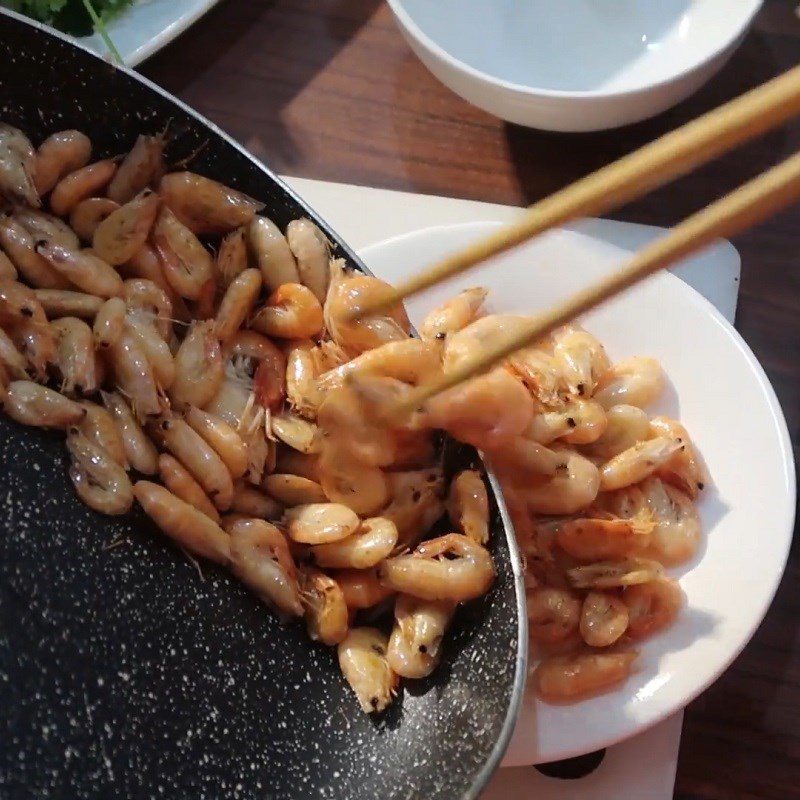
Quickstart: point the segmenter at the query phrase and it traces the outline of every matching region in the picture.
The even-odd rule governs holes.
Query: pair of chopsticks
[[[547,230],[577,218],[611,211],[690,171],[741,144],[759,136],[800,113],[800,65],[778,77],[662,137],[531,206],[520,220],[436,263],[388,292],[377,302],[361,306],[352,317],[356,319],[381,311],[408,297],[463,272],[482,261],[506,251]],[[461,367],[415,389],[399,411],[417,407],[427,399],[491,368],[494,364],[657,271],[722,238],[736,235],[763,221],[800,197],[800,156],[799,152],[683,221],[663,237],[637,252],[622,268],[533,319],[526,328],[488,350],[467,360]]]

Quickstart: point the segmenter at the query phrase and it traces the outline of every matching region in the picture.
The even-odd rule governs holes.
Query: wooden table
[[[543,134],[501,122],[466,104],[437,82],[408,50],[382,0],[226,0],[172,45],[145,65],[141,71],[219,124],[277,171],[301,176],[521,205],[535,200],[795,64],[800,57],[800,20],[795,14],[796,0],[767,0],[753,31],[721,74],[694,97],[657,119],[618,131],[580,135]],[[686,800],[742,798],[800,798],[800,558],[795,547],[775,602],[752,642],[721,679],[687,709],[675,795]],[[800,206],[735,241],[744,265],[737,325],[772,379],[787,417],[796,453],[800,440]],[[800,121],[622,210],[617,218],[667,226],[799,148]],[[748,469],[747,457],[740,450],[741,468]],[[730,431],[733,454],[737,431]]]

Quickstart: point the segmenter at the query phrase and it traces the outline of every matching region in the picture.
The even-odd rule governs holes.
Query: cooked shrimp
[[[286,238],[290,249],[296,260],[300,283],[309,288],[318,300],[320,304],[324,304],[326,298],[330,275],[329,263],[330,257],[330,246],[324,234],[311,220],[303,218],[291,221],[288,225],[286,231]]]
[[[660,563],[649,559],[634,557],[619,561],[600,562],[585,566],[576,567],[567,571],[568,577],[574,587],[602,589],[625,587],[653,581],[662,576],[663,568]]]
[[[495,571],[492,558],[486,549],[461,534],[452,533],[421,543],[412,554],[399,556],[385,560],[379,567],[379,574],[382,582],[396,591],[430,600],[451,600],[459,602],[470,600],[485,594],[494,581]]]
[[[379,581],[378,569],[360,570],[348,569],[335,572],[334,576],[344,595],[348,609],[355,610],[371,608],[392,596],[396,592]]]
[[[581,602],[572,592],[562,589],[541,587],[527,593],[527,612],[530,636],[535,642],[550,644],[564,641],[575,635],[579,626],[581,611]]]
[[[171,320],[173,313],[173,304],[168,294],[161,285],[150,279],[128,279],[124,283],[123,297],[127,311],[136,313],[137,317],[142,318],[143,316],[154,324],[165,341],[170,340],[173,331]]]
[[[282,533],[273,525],[263,520],[251,519],[242,519],[229,526],[231,553],[231,568],[235,575],[265,602],[275,606],[283,613],[292,616],[299,616],[303,614],[296,568],[288,543]]]
[[[444,429],[454,437],[482,449],[491,450],[499,448],[526,430],[533,417],[533,401],[522,383],[504,368],[497,368],[484,375],[474,378],[437,395],[427,402],[425,420],[431,427]]]
[[[198,482],[219,510],[227,510],[231,505],[233,494],[233,482],[225,464],[207,442],[182,419],[175,417],[162,417],[153,427],[153,434],[161,445],[176,457]]]
[[[88,293],[107,298],[123,294],[123,282],[120,276],[111,266],[88,250],[72,250],[48,241],[39,241],[36,246],[36,252],[45,259],[47,263],[79,288]]]
[[[29,140],[21,130],[5,123],[0,123],[0,197],[5,197],[10,203],[25,203],[34,207],[40,207],[40,198],[35,185],[36,163],[36,153]]]
[[[608,689],[628,678],[631,673],[633,664],[637,656],[636,652],[602,653],[582,652],[577,654],[551,656],[542,661],[535,671],[535,682],[538,694],[542,699],[552,702],[565,702],[574,701],[584,696]]]
[[[302,476],[282,473],[274,473],[265,477],[263,483],[265,491],[282,505],[288,507],[304,506],[317,503],[324,503],[328,502],[328,497],[319,483]]]
[[[248,268],[248,259],[246,233],[246,227],[240,227],[225,236],[220,244],[216,259],[216,272],[220,279],[223,288],[227,288],[239,274]]]
[[[587,644],[593,647],[607,647],[612,645],[626,632],[629,622],[629,613],[626,604],[616,596],[602,592],[591,591],[585,597],[581,608],[580,621],[580,632],[583,639]],[[634,589],[639,587],[630,587]]]
[[[276,500],[251,486],[241,481],[234,484],[234,493],[231,508],[232,512],[238,512],[251,517],[272,520],[277,520],[282,516],[283,508]]]
[[[419,470],[386,473],[385,485],[389,495],[389,502],[380,512],[380,516],[390,519],[398,529],[398,549],[415,545],[445,513],[443,498],[445,490],[444,472],[438,467]]]
[[[56,357],[56,365],[61,375],[62,381],[60,389],[64,393],[70,395],[75,394],[76,390],[85,395],[90,395],[98,390],[102,379],[101,366],[95,355],[92,331],[84,321],[73,317],[67,317],[51,322],[51,328],[55,333],[57,342]]]
[[[303,477],[309,480],[319,483],[320,477],[319,458],[315,455],[310,455],[301,453],[291,448],[279,446],[277,451],[276,464],[276,472],[289,474]]]
[[[16,379],[24,380],[28,380],[27,363],[25,357],[18,349],[10,337],[0,327],[0,365],[4,366],[8,373]]]
[[[407,339],[410,331],[410,323],[402,303],[397,303],[379,314],[353,320],[352,316],[362,305],[383,299],[394,290],[388,284],[372,276],[346,271],[342,259],[331,260],[331,279],[327,297],[324,306],[324,316],[325,326],[332,340],[352,354],[361,353],[387,343]]]
[[[146,317],[135,312],[126,314],[125,327],[136,336],[148,361],[152,368],[159,388],[163,390],[169,390],[173,384],[176,373],[176,366],[169,346],[153,323]]]
[[[33,235],[22,225],[11,217],[0,215],[0,244],[7,254],[16,269],[29,284],[35,288],[48,289],[68,289],[71,285],[69,280],[52,267],[35,250],[36,241]]]
[[[244,442],[238,432],[231,427],[226,421],[212,413],[190,405],[187,409],[185,415],[186,421],[216,452],[225,464],[234,480],[241,478],[246,472],[248,462],[247,449]]]
[[[335,503],[314,503],[294,507],[287,509],[283,521],[290,539],[299,543],[316,545],[337,542],[350,536],[358,530],[361,523],[355,512],[346,506]]]
[[[261,288],[262,282],[260,271],[254,269],[246,269],[230,282],[217,310],[214,328],[215,335],[224,344],[238,332],[243,322],[250,316]]]
[[[323,399],[322,392],[317,383],[317,373],[312,352],[314,348],[313,342],[309,340],[298,340],[289,344],[286,359],[286,377],[285,382],[287,399],[290,405],[297,414],[307,418],[315,418]]]
[[[659,362],[652,358],[632,357],[614,364],[604,375],[598,384],[594,399],[607,409],[620,404],[626,404],[644,408],[653,402],[662,393],[665,379]]]
[[[159,256],[163,273],[171,288],[180,296],[192,300],[198,300],[204,287],[213,276],[213,261],[210,254],[191,230],[181,222],[168,206],[162,206],[159,211],[152,232],[152,242]]]
[[[435,669],[441,659],[441,646],[445,632],[457,605],[449,601],[427,601],[401,594],[397,599],[394,610],[395,624],[390,637],[387,652],[387,657],[390,668],[401,677],[414,678],[426,677]]]
[[[80,249],[80,240],[70,226],[59,218],[38,209],[19,207],[12,213],[12,218],[26,229],[37,241],[45,239],[64,246],[70,249]]]
[[[534,346],[517,351],[507,358],[507,362],[512,372],[520,378],[536,400],[546,407],[560,407],[563,403],[563,378],[555,358],[550,354]]]
[[[377,565],[391,553],[398,539],[398,531],[393,522],[387,518],[375,517],[363,521],[356,532],[338,541],[314,546],[312,552],[314,562],[322,567],[335,568],[367,569]]]
[[[602,345],[593,335],[577,327],[569,325],[553,333],[553,356],[569,393],[579,397],[591,397],[598,383],[610,368],[611,363]]]
[[[191,474],[179,461],[169,454],[163,453],[158,458],[159,476],[164,484],[172,493],[216,522],[220,523],[220,515],[198,482],[193,478]]]
[[[486,453],[494,469],[506,484],[522,487],[538,483],[564,472],[566,461],[564,453],[553,450],[531,440],[518,435],[497,450],[487,450]]]
[[[118,393],[111,393],[101,392],[101,397],[105,406],[114,419],[122,438],[126,458],[132,468],[143,474],[151,475],[156,473],[158,468],[158,452],[154,445],[137,421],[125,400]]]
[[[274,337],[288,339],[309,338],[319,334],[323,326],[323,317],[322,308],[310,289],[298,283],[286,283],[279,286],[269,297],[265,305],[258,310],[251,321],[251,326],[261,333]]]
[[[164,133],[153,136],[147,135],[138,135],[133,147],[121,162],[108,187],[108,197],[121,204],[128,202],[137,194],[159,179],[164,170],[163,155],[165,140]]]
[[[159,206],[159,197],[152,190],[146,189],[110,214],[99,223],[93,234],[92,246],[95,253],[111,265],[120,265],[130,260],[143,245],[147,239],[156,218]]]
[[[345,678],[355,693],[361,709],[366,713],[376,713],[382,711],[391,703],[399,678],[388,665],[387,656],[388,636],[373,628],[352,628],[338,647],[338,658],[340,667]]]
[[[570,444],[586,444],[596,441],[603,433],[607,424],[606,412],[599,403],[592,400],[575,399],[555,408],[545,408],[539,413],[535,414],[531,423],[525,433],[526,437],[543,444],[549,444],[555,440],[560,439]]]
[[[652,581],[628,587],[624,590],[621,596],[629,616],[627,635],[633,639],[644,638],[665,628],[674,622],[684,602],[684,595],[677,582],[667,577],[663,576]]]
[[[225,233],[248,223],[253,219],[257,211],[263,209],[263,204],[240,192],[208,178],[189,172],[173,172],[162,177],[159,186],[159,192],[164,202],[187,227],[195,233]]]
[[[7,255],[0,249],[0,280],[17,280],[18,276],[17,269]]]
[[[99,194],[106,186],[112,178],[117,168],[116,161],[108,159],[93,163],[66,174],[54,187],[50,196],[50,206],[53,212],[62,218],[68,216],[75,206],[84,199]]]
[[[455,333],[465,328],[476,319],[480,312],[489,290],[482,287],[472,287],[464,290],[427,314],[420,328],[420,334],[423,339],[443,339],[449,334]]]
[[[132,506],[134,498],[133,488],[124,468],[105,450],[89,440],[86,436],[74,429],[67,435],[67,446],[71,459],[69,474],[79,498],[87,505],[98,512],[110,515],[118,515],[128,512]]]
[[[115,345],[121,336],[125,326],[126,308],[125,301],[118,297],[113,297],[104,302],[94,318],[93,329],[93,338],[98,348],[107,349]]]
[[[315,424],[292,414],[288,412],[283,412],[271,417],[271,429],[276,438],[299,452],[310,454],[320,453],[321,445],[319,431]]]
[[[103,407],[91,402],[85,401],[80,404],[86,409],[86,415],[75,427],[91,442],[106,452],[122,467],[127,470],[129,466],[121,433],[115,422],[114,417]]]
[[[203,407],[216,396],[224,377],[224,367],[220,345],[213,331],[213,321],[194,323],[175,356],[175,378],[170,389],[170,396],[176,406],[193,405]]]
[[[599,472],[592,462],[575,452],[567,451],[562,454],[564,458],[561,468],[557,469],[555,475],[543,482],[527,487],[521,492],[531,512],[539,514],[573,514],[592,503],[597,495],[600,482]]]
[[[642,553],[648,546],[654,525],[648,513],[629,519],[577,518],[558,523],[556,537],[559,546],[567,553],[578,561],[591,563],[597,561],[622,559],[628,556]]]
[[[665,464],[685,446],[673,439],[660,436],[636,444],[615,456],[603,465],[600,470],[600,488],[604,491],[610,491],[641,482]]]
[[[633,405],[620,404],[610,407],[606,412],[607,424],[601,436],[588,447],[586,452],[591,456],[603,459],[610,459],[646,439],[651,437],[650,422],[645,412]]]
[[[386,476],[380,468],[363,462],[352,456],[349,450],[331,446],[325,446],[319,462],[321,488],[327,497],[336,502],[345,504],[362,516],[375,514],[389,500],[389,490]]]
[[[147,360],[145,353],[134,333],[125,329],[111,347],[114,371],[118,389],[129,401],[137,419],[142,422],[146,417],[159,415],[167,405],[159,390],[153,369]]]
[[[657,470],[657,475],[667,482],[672,484],[695,500],[707,481],[704,467],[685,427],[677,421],[664,416],[660,416],[652,419],[650,423],[651,432],[657,436],[665,436],[672,439],[682,447],[673,456]]]
[[[443,365],[446,372],[459,368],[487,350],[502,343],[530,326],[530,318],[521,315],[509,314],[493,314],[479,318],[459,331],[447,337],[444,350]]]
[[[277,226],[269,219],[265,217],[256,217],[248,224],[247,233],[250,249],[262,274],[264,284],[268,290],[275,291],[284,284],[296,284],[300,282],[300,277],[296,261],[287,241]]]
[[[641,488],[648,510],[652,516],[655,526],[651,534],[648,555],[669,566],[685,562],[695,556],[701,535],[701,525],[696,507],[688,496],[675,487],[656,478],[651,478],[641,484]]]
[[[71,227],[84,243],[91,243],[95,232],[98,227],[106,218],[120,207],[118,203],[106,197],[90,197],[76,204],[70,213],[69,221]]]
[[[489,538],[489,503],[485,484],[480,474],[474,470],[464,470],[457,474],[450,484],[447,508],[451,522],[465,535],[478,544],[485,545]]]
[[[103,299],[91,294],[76,291],[52,289],[35,289],[34,294],[41,305],[48,319],[69,316],[93,321],[103,305]]]
[[[348,611],[343,592],[334,579],[322,572],[310,568],[302,576],[301,602],[304,606],[308,632],[311,639],[332,646],[342,642],[347,635],[349,626]]]
[[[252,375],[252,387],[259,405],[275,413],[281,406],[285,395],[286,381],[286,358],[271,340],[255,331],[241,330],[227,342],[225,349],[225,358],[233,360],[233,370],[241,381],[243,371],[250,381],[250,368],[248,364],[256,364],[255,369]]]
[[[36,156],[35,173],[34,181],[38,194],[42,196],[48,193],[64,175],[84,167],[89,161],[92,151],[91,140],[82,132],[75,130],[64,130],[52,134],[46,138],[38,148]]]
[[[135,496],[145,512],[167,536],[177,541],[179,545],[196,554],[226,566],[231,562],[231,537],[214,521],[158,484],[147,481],[139,481],[133,486]]]
[[[3,408],[10,418],[21,424],[36,427],[63,429],[81,422],[87,411],[79,404],[52,390],[31,381],[20,380],[9,383],[3,400]]]

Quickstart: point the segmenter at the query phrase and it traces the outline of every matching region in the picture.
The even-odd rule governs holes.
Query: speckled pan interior
[[[26,798],[379,798],[474,798],[500,759],[515,719],[524,676],[525,642],[516,556],[495,506],[492,546],[500,575],[489,596],[460,610],[445,646],[443,663],[430,679],[406,684],[392,707],[379,718],[363,716],[339,672],[333,651],[309,641],[301,625],[280,626],[273,615],[221,570],[203,564],[202,575],[137,511],[121,519],[102,518],[78,502],[68,481],[62,437],[0,421],[0,796],[7,800]],[[77,127],[91,135],[98,155],[124,153],[140,132],[154,133],[170,125],[172,162],[199,150],[191,167],[265,201],[267,213],[281,226],[299,215],[313,216],[352,264],[362,266],[322,221],[269,172],[206,122],[132,73],[118,70],[64,40],[0,12],[0,118],[24,129],[35,143],[54,130]]]

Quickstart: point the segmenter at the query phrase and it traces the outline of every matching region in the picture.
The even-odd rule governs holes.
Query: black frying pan
[[[140,512],[118,519],[101,517],[79,503],[67,478],[62,438],[0,419],[0,749],[0,796],[6,800],[26,798],[396,798],[475,798],[498,764],[508,742],[519,707],[525,674],[527,633],[520,564],[504,508],[495,501],[492,546],[500,575],[488,596],[460,610],[448,637],[441,666],[430,679],[406,684],[393,706],[377,719],[361,714],[329,648],[310,643],[302,625],[283,626],[227,573],[204,564],[202,578]],[[355,255],[301,199],[221,131],[134,72],[117,69],[74,44],[5,11],[0,14],[0,119],[22,128],[36,144],[54,130],[76,127],[91,135],[97,156],[127,152],[138,133],[155,133],[170,124],[172,162],[199,150],[191,167],[266,202],[266,213],[282,227],[301,214],[315,219],[351,265],[364,269]],[[468,461],[474,454],[462,450],[455,458]]]

